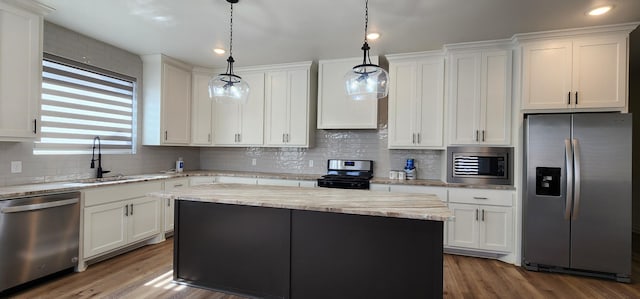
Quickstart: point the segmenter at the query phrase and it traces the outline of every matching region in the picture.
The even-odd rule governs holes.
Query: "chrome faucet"
[[[95,168],[95,162],[97,159],[98,163],[97,174],[97,178],[103,178],[103,174],[111,172],[109,171],[105,171],[102,169],[101,162],[101,145],[99,136],[96,136],[93,140],[92,158],[90,167],[91,169]],[[98,157],[99,158],[95,159],[96,139],[98,142]]]

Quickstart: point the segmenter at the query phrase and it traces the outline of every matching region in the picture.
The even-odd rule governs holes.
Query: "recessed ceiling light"
[[[595,8],[587,12],[588,15],[593,16],[598,16],[606,13],[610,11],[613,7],[612,5],[605,5],[607,6],[603,6]]]
[[[225,54],[227,52],[223,49],[219,48],[217,48],[213,49],[214,52],[219,55]]]
[[[367,39],[371,40],[375,40],[379,38],[380,38],[380,34],[378,33],[372,32],[374,33],[371,33],[367,34]]]

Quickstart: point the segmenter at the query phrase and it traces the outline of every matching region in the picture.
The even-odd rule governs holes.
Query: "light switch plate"
[[[256,166],[257,162],[256,164],[257,161],[256,158],[253,158],[251,162],[252,164],[252,166]]]
[[[21,173],[22,171],[22,161],[11,161],[11,173]]]

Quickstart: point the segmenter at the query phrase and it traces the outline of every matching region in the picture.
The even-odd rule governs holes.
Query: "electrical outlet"
[[[256,166],[257,160],[256,158],[253,158],[251,162],[252,164],[252,166]]]
[[[314,165],[314,161],[313,160],[309,160],[308,165],[310,166],[308,167],[313,167]]]
[[[11,161],[11,173],[21,173],[22,171],[22,161]]]

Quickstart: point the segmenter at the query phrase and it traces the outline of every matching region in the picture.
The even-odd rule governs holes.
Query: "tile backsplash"
[[[317,130],[314,148],[264,148],[260,147],[240,148],[202,148],[200,152],[200,163],[202,169],[209,170],[227,170],[290,173],[323,174],[327,171],[327,159],[361,159],[374,161],[374,176],[381,177],[387,177],[390,170],[398,170],[403,169],[407,158],[415,158],[417,171],[417,179],[441,179],[442,170],[441,159],[444,151],[432,150],[391,150],[387,148],[388,131],[386,125],[381,125],[378,130]],[[256,165],[252,165],[252,159],[256,158]],[[313,167],[308,163],[313,160]]]

